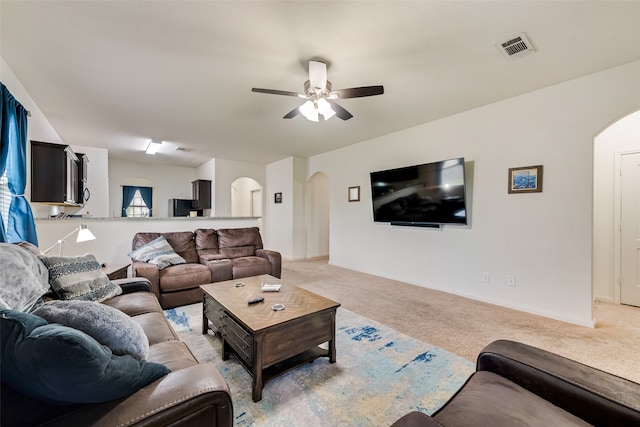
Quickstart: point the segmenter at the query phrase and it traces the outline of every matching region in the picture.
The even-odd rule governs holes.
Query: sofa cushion
[[[103,302],[103,304],[108,305],[130,316],[134,316],[151,312],[160,312],[162,309],[155,295],[150,292],[136,292],[128,294],[117,296]]]
[[[159,236],[159,237],[139,247],[128,254],[132,259],[157,265],[160,270],[164,269],[172,265],[186,264],[186,260],[176,253],[164,236]]]
[[[255,256],[255,246],[242,246],[238,247],[221,248],[220,253],[230,259],[244,257]]]
[[[222,248],[227,248],[248,246],[252,246],[256,249],[263,249],[263,244],[258,227],[249,227],[245,228],[241,228],[221,229],[217,230],[219,246],[222,254]]]
[[[113,354],[109,348],[100,344],[93,338],[81,331],[57,324],[49,324],[43,319],[35,315],[9,310],[0,310],[1,373],[3,381],[16,390],[25,394],[39,399],[47,403],[60,405],[104,402],[128,396],[139,389],[169,373],[169,369],[161,364],[136,360],[131,355],[118,356]]]
[[[194,232],[194,239],[197,250],[199,254],[208,253],[218,253],[219,246],[218,243],[218,236],[216,230],[212,229],[196,229]]]
[[[145,360],[149,352],[149,342],[141,326],[124,313],[116,309],[100,303],[89,301],[69,301],[55,300],[47,303],[32,312],[50,323],[58,323],[84,332],[92,337],[101,344],[108,346],[114,354],[119,355],[128,354],[139,360]]]
[[[187,264],[174,266],[161,271],[159,276],[161,292],[172,292],[187,289],[197,288],[200,285],[211,282],[211,273],[209,269],[206,265],[197,263],[191,263]]]
[[[0,308],[28,311],[48,290],[50,286],[48,280],[48,270],[35,254],[14,244],[6,243],[0,243],[0,284],[11,284],[11,286],[0,286]]]
[[[48,269],[49,279],[49,283],[59,298],[63,300],[83,300],[96,301],[100,302],[113,297],[122,293],[121,288],[109,281],[107,275],[101,270],[101,266],[97,261],[94,255],[90,254],[86,254],[81,256],[71,257],[49,256],[41,256],[40,259]]]
[[[232,259],[233,269],[233,277],[238,278],[254,276],[271,273],[271,265],[266,259],[253,256],[245,257]]]
[[[442,408],[434,414],[434,418],[443,425],[519,426],[588,426],[589,424],[503,377],[488,371],[480,371],[473,374],[462,389]]]
[[[150,348],[157,343],[175,340],[179,339],[174,330],[172,329],[164,316],[163,312],[157,312],[153,313],[149,313],[138,315],[131,318],[133,320],[140,324],[146,335],[147,336]]]

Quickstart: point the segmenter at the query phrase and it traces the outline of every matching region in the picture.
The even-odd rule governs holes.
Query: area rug
[[[409,411],[416,410],[431,414],[459,389],[474,370],[473,363],[456,355],[407,336],[383,325],[342,308],[337,309],[336,348],[337,352],[336,363],[330,364],[327,358],[320,358],[273,379],[264,386],[262,400],[254,403],[251,397],[252,376],[232,357],[222,362],[220,340],[210,332],[207,336],[201,334],[202,304],[195,304],[166,310],[165,314],[180,337],[189,347],[199,361],[214,363],[231,388],[234,411],[234,426],[306,426],[388,426]]]

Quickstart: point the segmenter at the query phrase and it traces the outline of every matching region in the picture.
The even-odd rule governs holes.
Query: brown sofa
[[[154,264],[132,260],[132,269],[134,277],[144,277],[150,281],[152,292],[157,296],[161,306],[165,309],[202,301],[202,292],[198,286],[204,284],[264,274],[268,274],[280,278],[281,274],[281,256],[278,252],[264,249],[260,233],[258,227],[213,229],[198,229],[193,232],[139,232],[133,237],[132,250],[137,249],[163,235],[176,253],[185,259],[186,264],[172,265],[161,270]]]
[[[149,354],[146,361],[164,364],[171,372],[126,397],[102,403],[78,404],[67,406],[52,405],[21,393],[2,381],[1,390],[0,424],[4,427],[15,426],[102,426],[106,427],[121,426],[233,426],[233,411],[231,395],[228,386],[212,363],[200,364],[177,335],[165,318],[157,298],[150,291],[149,283],[144,279],[122,279],[112,281],[122,287],[122,294],[106,300],[102,303],[124,312],[140,324],[149,342]]]
[[[499,340],[488,345],[478,356],[476,371],[456,394],[431,416],[418,412],[411,412],[394,423],[392,427],[449,426],[579,426],[640,426],[640,384],[616,376],[537,348],[513,341]]]

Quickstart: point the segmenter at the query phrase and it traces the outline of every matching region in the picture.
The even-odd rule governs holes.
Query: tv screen
[[[465,193],[465,166],[464,157],[412,166],[374,172],[370,172],[373,208],[373,217],[375,222],[389,222],[394,225],[434,226],[446,224],[467,224]]]

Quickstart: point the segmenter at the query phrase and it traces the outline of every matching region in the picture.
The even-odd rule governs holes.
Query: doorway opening
[[[640,111],[636,111],[618,120],[606,128],[594,139],[593,224],[593,249],[592,253],[593,273],[593,291],[594,299],[613,303],[640,306],[640,248],[637,243],[637,238],[640,232],[640,212],[637,207],[640,195]]]
[[[256,181],[251,178],[245,177],[241,177],[232,182],[231,187],[231,216],[236,217],[262,217],[262,186]]]

